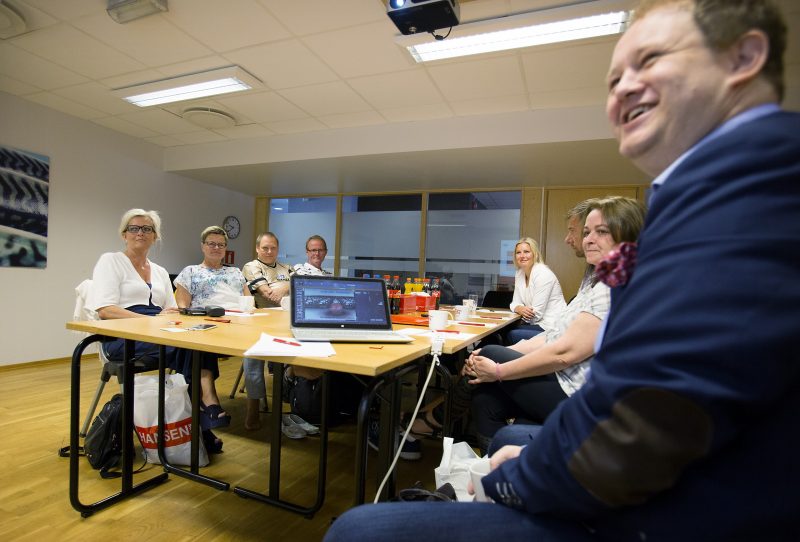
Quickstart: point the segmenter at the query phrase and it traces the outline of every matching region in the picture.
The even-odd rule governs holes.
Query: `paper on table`
[[[468,339],[476,335],[473,333],[467,333],[459,331],[451,330],[441,330],[439,331],[426,330],[420,335],[427,336],[431,336],[435,333],[439,333],[443,339],[448,340],[456,339],[461,340]]]
[[[225,314],[226,316],[245,317],[268,316],[268,313],[246,313],[239,311],[230,311],[226,310]]]
[[[454,321],[454,325],[468,326],[483,327],[487,327],[489,328],[498,326],[496,324],[487,322],[485,323],[481,322],[481,323],[476,322],[464,321]]]
[[[174,327],[176,328],[160,328],[161,331],[171,332],[175,333],[180,332],[188,332],[189,330],[184,328],[180,328]]]
[[[274,337],[262,332],[260,339],[245,352],[245,356],[281,356],[328,357],[336,354],[330,342],[304,342],[291,338]]]

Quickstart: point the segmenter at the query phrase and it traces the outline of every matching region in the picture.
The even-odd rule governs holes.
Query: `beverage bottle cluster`
[[[435,301],[435,309],[439,309],[440,289],[440,282],[439,278],[430,279],[417,277],[413,278],[408,276],[403,284],[399,275],[382,275],[374,274],[373,278],[381,278],[385,281],[390,304],[391,314],[400,314],[401,310],[401,296],[419,292],[429,294]],[[369,278],[369,274],[363,274],[364,278]]]

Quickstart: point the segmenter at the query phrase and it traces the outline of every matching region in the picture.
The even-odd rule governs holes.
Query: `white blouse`
[[[128,257],[122,252],[102,254],[93,270],[92,285],[86,306],[91,309],[96,311],[101,308],[113,305],[125,308],[135,305],[147,305],[151,302],[162,309],[177,307],[168,273],[164,268],[149,260],[151,272],[151,288],[139,275]]]
[[[515,311],[515,307],[524,306],[532,308],[535,314],[533,320],[525,322],[538,325],[545,331],[554,329],[557,320],[566,309],[566,305],[560,284],[556,276],[545,264],[540,263],[533,266],[527,286],[525,280],[525,274],[523,269],[518,269],[515,276],[515,287],[512,301],[510,305],[511,311]]]

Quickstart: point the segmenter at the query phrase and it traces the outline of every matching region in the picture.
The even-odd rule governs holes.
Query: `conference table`
[[[73,507],[86,517],[121,500],[138,494],[160,484],[172,473],[223,490],[229,489],[229,483],[200,474],[198,464],[199,454],[200,352],[214,353],[222,356],[241,357],[265,333],[276,337],[291,338],[288,313],[279,309],[261,309],[253,315],[226,314],[227,322],[208,322],[206,317],[166,314],[151,317],[97,321],[73,321],[66,324],[68,329],[89,334],[73,351],[71,373],[70,450],[79,450],[80,392],[80,366],[83,353],[90,344],[116,338],[125,339],[125,368],[123,372],[121,490],[113,495],[91,504],[80,502],[78,453],[70,453],[70,500]],[[396,344],[334,343],[335,355],[328,357],[303,357],[249,356],[273,362],[272,413],[270,423],[269,487],[267,494],[241,487],[234,488],[234,493],[311,517],[324,503],[328,434],[328,407],[321,410],[317,495],[312,506],[305,506],[280,499],[281,426],[283,372],[286,366],[293,365],[323,370],[322,385],[322,403],[328,405],[328,371],[337,371],[370,378],[358,408],[357,432],[355,503],[363,503],[365,490],[368,409],[379,390],[384,403],[381,408],[378,472],[386,472],[396,446],[393,429],[399,416],[399,383],[402,376],[420,367],[431,351],[430,335],[415,335],[413,342]],[[165,472],[138,484],[133,485],[133,371],[128,369],[135,340],[159,345],[159,455]],[[192,413],[192,446],[190,467],[185,469],[169,464],[163,447],[165,347],[185,348],[194,351],[191,393]],[[461,325],[453,325],[440,335],[444,338],[443,353],[463,356],[468,346],[518,319],[516,315],[498,316],[479,313]],[[216,328],[201,331],[174,332],[167,329],[186,329],[199,323],[216,323]],[[393,477],[382,493],[383,499],[394,491]],[[395,330],[415,327],[395,324]],[[443,377],[450,372],[437,366]]]

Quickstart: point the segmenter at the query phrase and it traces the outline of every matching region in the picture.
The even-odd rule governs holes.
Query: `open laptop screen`
[[[374,279],[316,276],[306,276],[292,275],[291,280],[291,317],[292,327],[299,327],[376,330],[392,330],[385,284],[382,279]]]

